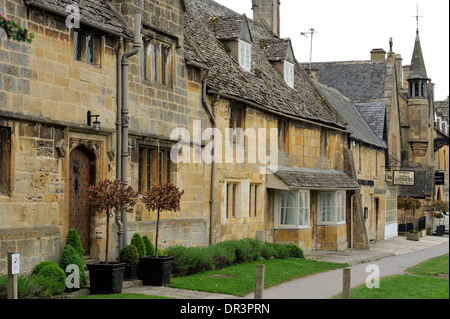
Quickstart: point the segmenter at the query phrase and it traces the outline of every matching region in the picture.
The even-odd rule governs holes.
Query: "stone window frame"
[[[329,190],[327,191],[319,191],[317,195],[317,225],[324,226],[346,225],[346,190]],[[327,194],[332,196],[333,201],[331,204],[333,205],[327,207],[332,209],[330,217],[333,217],[324,219],[324,212],[323,210],[324,206],[321,200],[321,196]]]
[[[11,129],[8,127],[0,126],[0,195],[9,196],[11,191],[11,155],[12,157],[11,150]]]
[[[250,183],[249,188],[249,205],[248,216],[249,218],[253,218],[258,217],[261,210],[262,204],[262,184],[260,183]]]
[[[74,29],[72,34],[73,40],[73,56],[75,61],[81,62],[90,65],[97,66],[101,66],[102,61],[101,60],[102,40],[101,35],[94,31],[82,29]],[[86,46],[86,42],[89,36],[92,40],[92,61],[87,61],[88,51]],[[81,43],[78,41],[81,37]]]
[[[155,146],[140,145],[138,149],[138,190],[141,195],[155,185],[172,182],[173,167],[173,163],[170,156],[171,150],[164,148],[159,148]]]
[[[164,87],[172,88],[174,83],[174,78],[175,48],[174,50],[175,43],[172,41],[168,41],[155,36],[144,37],[142,64],[142,77],[145,82],[154,84],[158,84]]]
[[[280,190],[276,191],[275,196],[275,229],[311,229],[311,190],[307,189],[301,189],[297,190]],[[282,196],[283,193],[289,193],[294,195],[295,199],[295,205],[291,207],[284,207],[284,209],[289,208],[293,210],[294,214],[294,219],[295,223],[288,224],[283,222],[283,209]],[[285,214],[284,219],[286,221],[286,216]],[[302,202],[302,205],[299,204]]]
[[[289,154],[290,148],[290,121],[289,121],[285,119],[279,119],[277,122],[278,135],[279,151],[281,153]]]
[[[225,202],[226,206],[225,211],[226,215],[226,219],[235,219],[239,218],[240,214],[239,215],[240,211],[239,209],[240,205],[241,191],[241,183],[234,181],[228,181],[226,184],[226,193]]]
[[[245,141],[246,119],[246,109],[235,105],[230,105],[228,111],[228,121],[229,135],[228,140],[230,144],[237,145],[245,146]]]

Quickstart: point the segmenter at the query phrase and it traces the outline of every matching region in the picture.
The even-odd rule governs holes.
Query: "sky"
[[[403,57],[403,65],[410,65],[415,42],[417,23],[417,5],[419,10],[419,29],[422,49],[428,76],[435,85],[435,101],[445,100],[449,94],[449,0],[375,0],[371,1],[363,0],[281,0],[281,38],[291,38],[296,58],[299,62],[310,62],[311,38],[299,34],[314,28],[316,32],[313,37],[312,56],[312,62],[349,61],[370,60],[370,50],[377,48],[381,48],[389,52],[389,38],[393,37],[393,51]],[[215,0],[219,3],[239,13],[245,13],[249,18],[253,18],[252,0]]]

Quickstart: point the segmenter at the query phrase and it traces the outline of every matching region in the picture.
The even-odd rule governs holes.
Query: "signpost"
[[[394,177],[393,175],[394,185],[399,186],[415,186],[415,171],[394,171]]]
[[[8,287],[8,299],[18,299],[17,277],[17,276],[20,272],[20,255],[18,254],[8,253]]]

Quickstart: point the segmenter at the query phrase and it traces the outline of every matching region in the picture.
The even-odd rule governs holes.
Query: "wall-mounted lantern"
[[[101,122],[97,120],[100,115],[92,115],[92,113],[93,112],[89,111],[87,113],[87,122],[88,126],[90,126],[92,125],[95,132],[100,132],[101,128]],[[92,118],[95,118],[95,121],[93,122],[92,123]]]

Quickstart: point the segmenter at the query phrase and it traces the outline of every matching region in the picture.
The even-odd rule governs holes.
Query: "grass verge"
[[[314,274],[347,267],[347,264],[340,264],[301,259],[272,259],[240,264],[216,271],[211,271],[184,277],[173,278],[170,287],[191,290],[225,294],[243,297],[254,291],[255,287],[256,271],[256,266],[260,264],[265,264],[265,289],[269,288],[283,283],[289,281]]]
[[[351,298],[354,299],[441,299],[449,299],[449,281],[448,277],[449,271],[449,255],[434,258],[406,270],[408,274],[396,275],[383,278],[380,279],[380,289],[368,289],[365,284],[351,290]],[[336,299],[342,299],[342,293],[333,298]]]
[[[101,295],[93,295],[83,296],[76,299],[87,300],[103,300],[122,299],[126,300],[155,299],[174,299],[172,298],[167,298],[163,297],[146,295],[140,294],[128,294],[124,293],[124,294]]]

